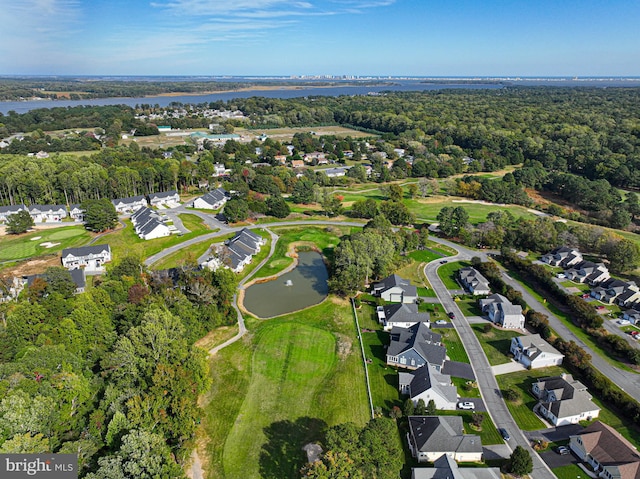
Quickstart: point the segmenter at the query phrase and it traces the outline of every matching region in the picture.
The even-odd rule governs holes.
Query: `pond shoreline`
[[[255,313],[248,310],[244,305],[245,295],[247,288],[253,285],[264,283],[271,282],[280,278],[284,275],[293,271],[299,266],[299,252],[314,252],[318,254],[328,271],[327,260],[317,246],[312,243],[299,241],[290,243],[287,251],[286,256],[292,258],[293,262],[281,271],[271,276],[260,278],[254,278],[239,289],[237,297],[237,303],[238,307],[243,314],[249,314],[259,319],[269,319],[303,310],[321,303],[328,297],[328,293],[321,301],[312,305],[292,311],[272,316],[260,316]]]

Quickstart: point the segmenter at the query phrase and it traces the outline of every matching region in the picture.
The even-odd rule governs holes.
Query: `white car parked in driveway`
[[[630,320],[620,319],[616,322],[620,325],[628,325],[630,324]]]
[[[474,410],[475,408],[475,406],[473,402],[460,402],[458,403],[458,407],[459,409],[468,410]]]

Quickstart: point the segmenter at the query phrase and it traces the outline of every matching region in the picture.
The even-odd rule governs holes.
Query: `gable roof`
[[[599,421],[596,421],[575,435],[570,438],[580,436],[584,450],[589,454],[603,466],[616,466],[625,472],[620,479],[636,479],[640,478],[640,456],[634,446],[613,428]]]
[[[119,198],[112,200],[112,203],[117,206],[120,203],[127,205],[125,204],[131,204],[138,203],[143,201],[147,202],[144,195],[139,195],[137,196],[130,197],[124,198]]]
[[[409,416],[409,422],[410,432],[417,449],[422,452],[482,452],[482,445],[480,437],[476,435],[465,435],[464,431],[462,418],[459,416]]]
[[[167,198],[169,197],[173,197],[177,195],[177,191],[176,190],[172,190],[170,191],[154,193],[150,194],[149,197],[150,200]]]
[[[395,274],[393,274],[374,284],[374,291],[382,292],[395,287],[398,287],[402,289],[406,295],[411,296],[417,296],[417,290],[416,286],[412,285],[409,280],[402,278]]]
[[[433,462],[433,467],[412,468],[412,479],[500,479],[503,477],[498,468],[459,467],[456,461],[448,455],[444,454]]]
[[[74,248],[67,248],[62,251],[62,258],[69,256],[81,257],[91,255],[101,255],[104,251],[110,253],[110,246],[106,244],[100,244]]]
[[[387,350],[387,355],[392,356],[397,356],[406,351],[413,350],[417,352],[427,363],[442,365],[446,357],[446,348],[440,344],[441,339],[441,335],[432,332],[426,324],[422,323],[418,323],[408,328],[394,327],[390,332],[391,342]]]
[[[527,350],[527,355],[532,361],[543,353],[547,353],[559,355],[563,355],[559,351],[549,344],[548,342],[541,338],[540,334],[533,334],[531,335],[520,336],[516,338],[522,346],[523,350]]]
[[[204,201],[208,204],[213,205],[219,203],[227,198],[227,191],[222,188],[218,188],[208,192],[199,199]]]
[[[456,402],[457,398],[457,388],[451,385],[451,377],[438,372],[432,367],[425,365],[409,373],[400,373],[411,377],[407,377],[410,390],[410,397],[413,398],[431,389],[450,402]]]
[[[418,306],[414,303],[397,303],[383,306],[386,320],[387,323],[400,322],[430,322],[430,314],[428,313],[418,312]]]

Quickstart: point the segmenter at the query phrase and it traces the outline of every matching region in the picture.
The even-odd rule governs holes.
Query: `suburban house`
[[[577,250],[573,248],[563,246],[555,249],[541,257],[541,261],[551,265],[552,266],[559,266],[566,269],[583,261],[582,254]]]
[[[197,198],[193,201],[193,207],[201,209],[211,209],[213,210],[221,208],[226,202],[228,198],[227,192],[222,188],[218,188],[215,190],[210,191],[201,197]]]
[[[131,217],[132,222],[136,233],[141,239],[148,240],[169,236],[171,232],[170,228],[164,223],[160,215],[155,211],[147,207],[142,207],[135,212]]]
[[[596,263],[589,261],[583,261],[564,271],[567,278],[575,282],[584,283],[595,285],[610,278],[609,271],[603,263]]]
[[[121,198],[112,200],[117,213],[122,214],[128,213],[132,213],[143,207],[147,207],[147,202],[144,195],[134,196],[135,197]]]
[[[489,281],[474,268],[472,267],[463,267],[458,272],[458,276],[463,287],[474,295],[486,295],[490,294]]]
[[[304,161],[302,160],[292,160],[291,163],[292,168],[301,168],[305,166]]]
[[[609,304],[613,304],[624,292],[631,293],[626,295],[626,297],[633,296],[632,292],[637,294],[640,290],[636,284],[632,281],[626,282],[619,279],[611,278],[602,282],[598,285],[592,288],[590,292],[590,296],[602,302]]]
[[[464,434],[463,419],[459,416],[409,416],[408,420],[409,424],[408,442],[412,455],[420,462],[434,462],[445,454],[457,462],[477,462],[482,461],[482,445],[480,436]]]
[[[318,151],[314,152],[308,153],[303,156],[304,163],[322,164],[326,163],[328,161],[324,152],[319,152]]]
[[[384,300],[389,302],[404,303],[415,303],[418,297],[416,286],[411,285],[410,281],[402,278],[395,274],[393,274],[374,284],[372,290],[372,294],[380,297]]]
[[[69,216],[73,219],[79,221],[84,221],[84,218],[85,210],[82,209],[79,204],[72,204],[70,207],[69,212]]]
[[[150,206],[154,206],[157,207],[162,206],[172,208],[180,205],[180,197],[176,190],[171,190],[171,191],[155,193],[149,195],[149,200]]]
[[[510,353],[514,354],[514,359],[522,364],[529,369],[532,369],[562,364],[564,355],[557,350],[537,334],[523,336],[515,337],[511,339]]]
[[[456,386],[452,384],[450,376],[442,374],[433,367],[428,364],[411,372],[399,372],[399,389],[401,394],[407,395],[416,405],[421,398],[426,405],[433,399],[436,409],[445,410],[455,410],[456,408],[458,395]]]
[[[634,446],[612,427],[601,422],[596,421],[578,433],[570,436],[569,446],[579,459],[591,466],[599,477],[610,479],[640,479],[640,455]]]
[[[622,319],[630,321],[631,324],[640,324],[640,312],[636,309],[630,309],[623,312]]]
[[[408,304],[400,303],[377,307],[378,317],[379,322],[383,324],[385,331],[389,331],[394,327],[408,328],[418,323],[425,323],[430,327],[430,313],[418,312],[417,304],[413,303]]]
[[[63,205],[31,205],[28,209],[30,215],[35,223],[48,222],[59,222],[67,217],[67,208]]]
[[[615,299],[615,303],[619,305],[622,308],[629,308],[636,304],[640,301],[640,291],[636,291],[635,289],[628,288]]]
[[[212,166],[214,166],[214,170],[212,176],[215,177],[224,176],[226,172],[226,169],[224,164],[216,163]]]
[[[110,245],[96,245],[74,248],[67,248],[62,251],[62,265],[67,269],[71,270],[83,267],[88,271],[100,271],[104,270],[103,264],[111,261],[111,254]]]
[[[532,384],[532,392],[539,400],[537,407],[540,414],[556,427],[571,424],[576,424],[584,420],[590,420],[599,416],[600,408],[591,401],[592,398],[587,389],[580,381],[576,380],[569,374],[564,373],[559,376],[540,379]]]
[[[70,276],[76,287],[75,294],[84,293],[86,286],[86,280],[85,271],[82,269],[75,269],[69,271]],[[44,278],[44,274],[33,274],[35,275],[23,276],[23,286],[25,282],[27,286],[31,286],[37,278]]]
[[[252,261],[254,255],[258,253],[262,245],[266,244],[266,240],[261,236],[246,228],[241,229],[234,237],[226,241],[224,246],[220,245],[217,249],[217,261],[214,257],[207,259],[206,266],[212,269],[216,269],[222,264],[235,272],[239,272]]]
[[[411,479],[501,479],[503,476],[498,468],[487,468],[465,467],[460,468],[454,459],[445,453],[439,458],[435,460],[432,467],[412,468],[412,474]]]
[[[482,312],[488,315],[489,320],[507,329],[524,329],[525,318],[522,312],[522,307],[519,305],[514,305],[504,296],[496,293],[491,295],[486,298],[478,300]]]
[[[7,206],[0,206],[0,222],[6,222],[7,217],[11,215],[19,213],[19,212],[27,209],[25,205],[11,205]]]
[[[441,343],[441,334],[433,333],[425,323],[419,323],[408,328],[395,327],[390,332],[390,336],[391,340],[386,353],[386,364],[409,369],[417,369],[427,364],[431,365],[439,372],[443,365],[446,358],[446,349]]]

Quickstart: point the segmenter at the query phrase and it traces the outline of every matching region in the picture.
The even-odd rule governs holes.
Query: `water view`
[[[328,287],[327,283],[328,273],[321,255],[316,252],[299,252],[297,268],[271,281],[254,284],[247,288],[244,298],[244,307],[253,314],[263,318],[281,315],[300,310],[319,303],[328,296]]]

